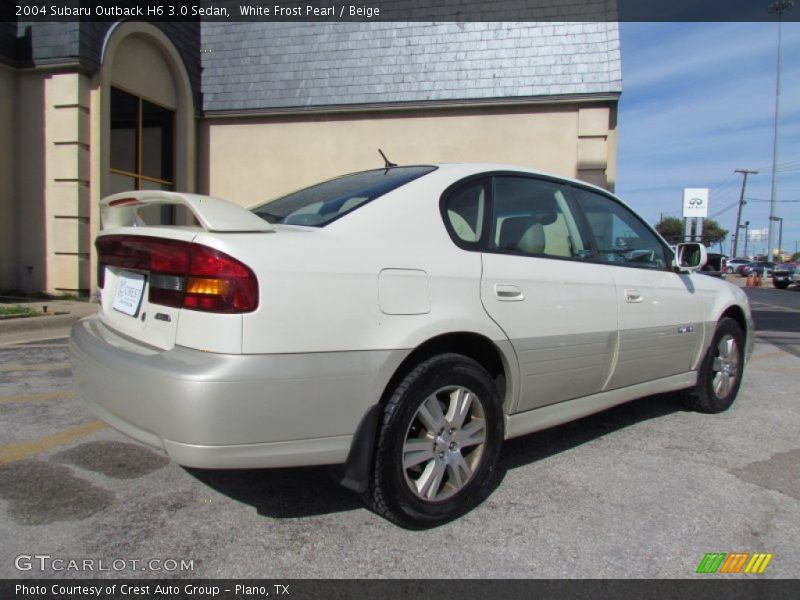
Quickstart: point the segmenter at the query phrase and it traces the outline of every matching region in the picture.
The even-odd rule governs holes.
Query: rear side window
[[[303,189],[254,207],[251,211],[270,223],[321,227],[379,197],[435,170],[435,166],[413,166],[409,167],[395,167],[362,172],[346,175]]]
[[[467,183],[456,189],[448,196],[444,206],[445,216],[455,236],[462,242],[470,244],[478,242],[482,235],[485,211],[491,183],[490,178]]]

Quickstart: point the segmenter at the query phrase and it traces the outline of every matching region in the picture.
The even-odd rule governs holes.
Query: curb
[[[83,315],[68,314],[68,315],[40,316],[0,321],[0,334],[7,333],[14,333],[24,331],[52,329],[71,326],[75,322],[80,319]]]
[[[0,321],[0,335],[10,333],[16,333],[28,331],[36,331],[54,329],[69,328],[73,323],[86,316],[93,314],[99,307],[96,305],[87,304],[85,310],[82,306],[78,311],[72,311],[68,314],[43,316],[29,317],[4,320]]]

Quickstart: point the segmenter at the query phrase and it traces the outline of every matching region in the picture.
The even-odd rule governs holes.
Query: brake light
[[[150,303],[195,310],[222,313],[243,313],[255,310],[258,304],[258,285],[256,276],[247,266],[227,254],[200,244],[139,236],[105,236],[98,239],[96,243],[99,256],[98,265],[98,287],[104,288],[105,266],[148,272],[148,296]]]

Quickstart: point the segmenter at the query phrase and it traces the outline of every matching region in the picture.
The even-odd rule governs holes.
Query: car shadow
[[[573,449],[607,435],[645,421],[662,417],[677,412],[687,411],[680,398],[680,394],[675,392],[654,395],[635,400],[586,417],[551,428],[509,440],[504,443],[500,461],[502,476],[509,470],[530,464]]]
[[[185,468],[186,472],[205,485],[235,501],[253,506],[260,515],[278,519],[302,518],[351,511],[365,507],[356,494],[340,486],[334,479],[335,471],[328,467],[238,470],[209,470]],[[500,485],[508,470],[520,467],[572,449],[614,432],[647,420],[667,415],[684,409],[676,394],[660,394],[637,400],[579,420],[504,442],[499,465],[499,476],[492,490]]]
[[[209,470],[189,468],[183,469],[202,483],[231,499],[254,507],[259,515],[280,519],[308,517],[350,511],[364,507],[357,495],[341,486],[334,480],[330,468],[324,467],[237,470]]]

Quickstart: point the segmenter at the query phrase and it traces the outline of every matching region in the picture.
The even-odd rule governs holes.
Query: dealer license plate
[[[116,293],[112,307],[116,310],[131,316],[136,316],[139,310],[142,299],[145,281],[145,275],[136,273],[123,271],[118,275]]]

